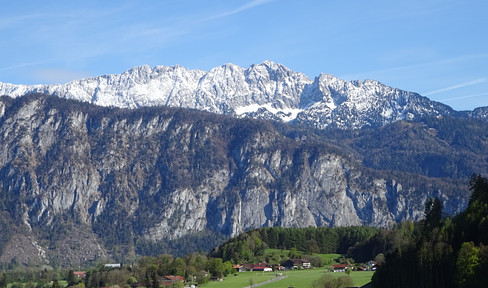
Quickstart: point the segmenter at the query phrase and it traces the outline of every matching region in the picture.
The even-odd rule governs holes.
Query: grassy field
[[[288,276],[287,278],[261,286],[259,287],[268,288],[279,288],[292,286],[296,288],[311,287],[314,280],[318,279],[325,273],[326,273],[324,268],[316,268],[318,269],[301,270],[297,270],[282,272],[283,276]],[[276,272],[240,272],[237,277],[232,275],[227,277],[222,282],[210,282],[200,287],[207,288],[225,288],[240,288],[250,286],[250,279],[252,278],[254,283],[260,283],[275,278]],[[367,271],[353,271],[350,275],[353,280],[355,285],[360,286],[370,282],[373,272]],[[345,276],[345,273],[339,273],[327,272],[334,276]]]
[[[335,262],[340,258],[344,256],[340,254],[316,254],[322,258],[322,261],[324,265],[327,265],[333,262]]]
[[[35,287],[37,283],[36,282],[24,283],[17,283],[16,281],[15,285],[16,284],[22,287],[27,285],[31,285],[31,283]],[[60,286],[61,287],[66,287],[68,286],[68,282],[64,280],[59,280],[58,283]],[[9,283],[8,285],[7,283],[7,288],[10,288],[14,283]],[[51,284],[52,286],[52,281]]]
[[[313,254],[322,258],[322,260],[324,264],[325,265],[329,263],[336,261],[344,255],[338,254]],[[288,255],[290,251],[289,250],[271,249],[266,249],[265,252],[267,254],[271,254],[282,255],[287,256]]]

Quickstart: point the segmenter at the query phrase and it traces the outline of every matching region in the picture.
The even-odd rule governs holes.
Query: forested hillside
[[[412,225],[402,225],[382,236],[378,235],[358,245],[356,249],[365,251],[374,248],[382,250],[386,253],[385,262],[376,273],[373,278],[374,287],[455,287],[459,288],[478,287],[485,287],[488,282],[488,236],[488,180],[480,176],[472,176],[470,183],[470,190],[472,194],[468,206],[465,211],[451,218],[442,213],[442,202],[437,198],[427,203],[425,211],[426,216],[424,220]],[[382,243],[389,243],[388,247],[381,247]]]
[[[399,171],[425,175],[430,177],[458,179],[468,179],[473,174],[488,175],[488,122],[474,119],[455,118],[447,116],[439,117],[423,118],[419,121],[399,121],[377,129],[366,128],[359,130],[334,130],[316,131],[325,137],[343,143],[357,153],[364,165],[375,169],[391,171]]]
[[[328,254],[346,254],[349,248],[360,242],[370,238],[379,233],[380,229],[378,228],[362,226],[354,227],[338,227],[334,228],[326,227],[292,228],[283,228],[279,227],[261,228],[244,233],[215,248],[211,253],[212,257],[217,257],[232,261],[234,263],[248,263],[259,262],[264,254],[265,249],[291,249],[301,253],[306,253],[312,255],[317,253]]]

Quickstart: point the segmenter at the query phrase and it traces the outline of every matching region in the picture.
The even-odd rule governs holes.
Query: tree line
[[[346,254],[349,247],[353,246],[357,243],[372,237],[380,232],[381,229],[372,227],[362,226],[352,226],[350,227],[319,227],[297,228],[290,228],[274,227],[260,228],[244,233],[230,240],[216,248],[211,252],[212,256],[221,258],[236,263],[255,262],[263,259],[265,249],[276,249],[300,251],[312,255],[317,253],[328,254],[333,253]]]
[[[443,287],[450,288],[485,287],[488,282],[488,235],[488,180],[476,174],[471,178],[469,187],[471,195],[467,208],[461,213],[453,217],[446,217],[442,211],[443,205],[439,199],[432,199],[427,202],[425,208],[425,219],[416,223],[402,223],[384,235],[380,234],[365,241],[351,250],[362,251],[376,247],[384,251],[385,255],[384,263],[373,276],[374,287]]]

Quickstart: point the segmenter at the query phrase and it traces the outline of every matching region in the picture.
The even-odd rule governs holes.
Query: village
[[[243,277],[240,275],[251,275],[249,287],[257,287],[266,284],[284,279],[289,277],[291,272],[302,270],[314,270],[323,273],[333,273],[349,275],[353,272],[368,271],[372,272],[376,270],[378,264],[374,261],[360,264],[343,264],[337,263],[321,267],[313,267],[310,260],[303,258],[298,259],[288,259],[279,265],[266,263],[252,263],[236,264],[232,266],[231,274],[226,275],[216,276],[207,271],[199,271],[200,278],[193,275],[167,275],[148,278],[138,281],[133,277],[129,278],[126,284],[122,286],[117,284],[103,287],[117,288],[128,287],[134,288],[145,287],[157,288],[155,287],[184,287],[188,288],[205,287],[213,287],[218,284],[212,283],[222,283],[236,277]],[[70,287],[80,288],[85,287],[86,278],[90,271],[71,271],[78,283]],[[122,270],[136,267],[126,267],[119,263],[114,264],[104,264],[100,269],[108,272],[116,270]],[[268,280],[262,282],[258,282],[259,275],[266,276]],[[207,279],[201,283],[196,279]],[[251,272],[263,272],[258,274]]]

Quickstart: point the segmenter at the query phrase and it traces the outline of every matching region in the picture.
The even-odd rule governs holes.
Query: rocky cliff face
[[[180,66],[157,66],[153,68],[146,66],[135,67],[121,74],[103,76],[75,81],[62,85],[16,85],[0,83],[0,94],[15,97],[30,93],[46,93],[69,99],[73,99],[103,106],[112,106],[124,108],[134,108],[150,106],[165,106],[191,108],[220,114],[299,123],[316,128],[336,127],[343,128],[380,127],[395,121],[418,119],[423,117],[452,116],[475,117],[487,120],[486,113],[480,113],[481,110],[460,113],[453,110],[447,105],[432,101],[415,93],[389,87],[377,81],[367,80],[363,82],[342,80],[327,74],[321,74],[313,80],[301,73],[293,71],[281,64],[266,61],[260,64],[253,65],[245,69],[232,64],[227,64],[214,68],[209,71],[190,70]]]
[[[9,224],[21,224],[38,253],[28,260],[39,262],[57,261],[63,264],[84,263],[102,258],[134,255],[143,243],[180,239],[205,232],[232,236],[248,229],[266,226],[291,227],[369,225],[384,227],[405,219],[419,219],[423,213],[423,205],[428,197],[436,196],[444,200],[447,213],[455,213],[465,205],[468,195],[458,194],[466,188],[453,181],[408,174],[408,182],[393,174],[365,168],[350,151],[318,136],[285,135],[269,122],[228,117],[190,110],[157,107],[131,110],[99,107],[48,96],[33,95],[17,98],[0,98],[0,187],[2,207],[8,207]],[[4,253],[2,261],[9,263],[13,258]],[[70,257],[60,257],[68,248]],[[12,236],[7,243],[16,242]]]

